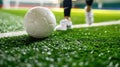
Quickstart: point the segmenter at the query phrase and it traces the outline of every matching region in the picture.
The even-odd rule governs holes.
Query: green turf
[[[26,35],[19,36],[17,37],[13,37],[1,38],[0,41],[0,67],[14,67],[18,66],[23,67],[119,67],[120,65],[120,25],[110,25],[112,26],[108,26],[96,27],[86,28],[74,29],[66,31],[57,31],[47,38],[43,39],[35,39]]]
[[[8,32],[13,31],[18,31],[23,30],[23,18],[22,17],[11,14],[3,12],[0,12],[0,16],[1,14],[0,19],[0,33]]]
[[[27,11],[27,9],[20,10],[10,9],[0,9],[0,33],[8,32],[13,31],[17,31],[24,30],[23,26],[23,22],[24,16]],[[120,20],[120,10],[92,10],[94,11],[95,23],[100,22],[107,21]],[[81,24],[85,23],[85,21],[84,10],[82,9],[72,9],[71,15],[72,17],[73,24]],[[59,10],[55,11],[57,10],[52,10],[56,17],[57,22],[58,24],[60,20],[63,19],[63,10],[61,9],[62,10]]]
[[[87,28],[74,29],[66,31],[57,31],[47,38],[41,39],[35,39],[27,35],[18,36],[16,37],[12,37],[0,38],[0,67],[46,67],[119,67],[120,65],[120,25],[112,25],[110,26],[95,27]],[[0,33],[8,32],[13,31],[17,31],[24,30],[23,25],[23,17],[27,10],[10,10],[0,9]],[[94,10],[95,16],[95,23],[99,22],[115,20],[120,20],[120,11],[118,10]],[[72,15],[72,19],[75,25],[76,24],[80,24],[85,23],[84,20],[84,12],[83,10],[73,9],[71,15]],[[54,13],[58,22],[63,18],[63,14],[62,11],[55,11],[53,10]]]
[[[120,10],[93,10],[95,19],[95,22],[109,21],[114,20],[120,20],[120,17],[119,19],[120,16],[119,17],[120,14]],[[71,15],[72,19],[72,20],[74,23],[75,24],[85,23],[85,21],[84,10],[80,9],[72,9]],[[28,10],[18,10],[10,9],[12,10],[8,9],[10,10],[1,9],[1,11],[8,12],[9,13],[23,17],[24,17],[24,16],[27,11]],[[54,15],[55,14],[57,21],[58,24],[60,20],[63,19],[63,10],[61,9],[62,10],[58,11],[53,10]]]

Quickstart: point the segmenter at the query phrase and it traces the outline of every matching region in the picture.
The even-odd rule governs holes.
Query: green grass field
[[[10,9],[12,10],[8,9],[10,10],[4,9],[0,9],[0,26],[1,24],[0,28],[0,32],[2,33],[4,32],[15,31],[24,30],[23,25],[23,20],[24,16],[27,11],[27,9],[20,10]],[[120,20],[120,10],[93,10],[94,14],[95,23],[107,21]],[[85,22],[84,10],[82,9],[72,9],[71,15],[72,17],[73,24],[84,24]],[[58,24],[60,20],[63,19],[63,9],[54,10],[54,9],[52,10],[56,17],[56,18]]]
[[[87,28],[83,28],[73,29],[65,31],[56,31],[51,35],[47,38],[41,39],[36,39],[26,35],[11,37],[0,38],[0,67],[119,67],[120,65],[120,25],[112,25],[108,26],[94,27]],[[16,31],[24,30],[22,23],[23,23],[23,17],[26,11],[27,10],[6,10],[0,9],[0,31],[1,33],[5,32]],[[95,14],[95,23],[99,22],[115,20],[120,20],[120,15],[119,17],[120,11],[118,10],[119,11],[109,10],[94,10]],[[74,9],[72,12],[72,17],[74,24],[80,24],[84,23],[84,14],[83,10],[78,10]],[[62,11],[55,11],[53,10],[58,22],[61,18],[62,20]],[[102,13],[103,11],[103,15]]]

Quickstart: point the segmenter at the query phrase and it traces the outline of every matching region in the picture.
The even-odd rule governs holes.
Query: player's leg
[[[72,0],[65,0],[63,1],[64,13],[64,18],[70,20],[70,17],[72,5]]]
[[[72,24],[70,16],[71,12],[72,4],[72,0],[65,0],[63,1],[64,13],[64,19],[60,21],[60,25],[56,27],[56,30],[67,30],[67,29],[72,27]]]
[[[92,9],[93,0],[86,0],[86,5],[85,9],[86,17],[86,24],[91,25],[94,21],[94,19]]]

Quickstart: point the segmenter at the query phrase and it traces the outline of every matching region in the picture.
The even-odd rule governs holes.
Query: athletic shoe
[[[86,7],[85,7],[86,19],[86,24],[91,25],[94,21],[93,13],[92,10],[89,12],[86,11]]]
[[[60,21],[60,25],[57,26],[55,30],[65,30],[73,28],[72,27],[72,22],[66,19],[64,19]]]

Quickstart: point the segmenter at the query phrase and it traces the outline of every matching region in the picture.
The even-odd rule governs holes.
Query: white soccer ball
[[[43,38],[48,36],[51,35],[54,30],[54,29],[56,25],[56,20],[54,15],[51,11],[50,9],[43,7],[34,7],[29,10],[28,11],[26,14],[24,18],[24,25],[27,32],[30,36],[37,38]]]

